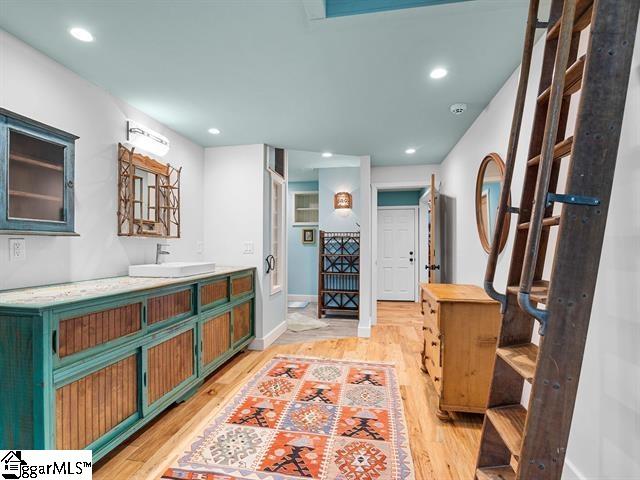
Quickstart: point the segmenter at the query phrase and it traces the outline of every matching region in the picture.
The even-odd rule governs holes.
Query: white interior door
[[[415,241],[416,223],[415,219],[416,209],[398,208],[389,209],[381,207],[378,211],[378,300],[392,300],[415,301],[415,281],[417,251]]]

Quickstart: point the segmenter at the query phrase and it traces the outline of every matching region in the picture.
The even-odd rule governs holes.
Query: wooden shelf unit
[[[360,232],[328,232],[320,231],[319,238],[319,270],[318,293],[318,317],[321,318],[329,312],[339,314],[359,315],[360,242]]]

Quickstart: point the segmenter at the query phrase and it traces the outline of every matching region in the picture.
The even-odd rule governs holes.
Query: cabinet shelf
[[[62,197],[40,194],[16,190],[10,190],[8,195],[18,197],[35,199],[44,201],[59,202],[63,201]]]
[[[26,165],[48,169],[56,171],[62,172],[64,171],[64,167],[60,165],[57,165],[47,162],[31,157],[14,153],[10,155],[10,160],[18,162]]]

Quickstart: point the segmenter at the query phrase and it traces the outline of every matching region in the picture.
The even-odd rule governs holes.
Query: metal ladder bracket
[[[509,206],[508,205],[507,210],[508,212],[512,214],[520,214],[520,209],[519,207]]]
[[[594,206],[599,206],[601,202],[600,198],[579,195],[565,194],[558,194],[550,192],[547,195],[546,203],[547,207],[551,206],[554,203],[560,203],[577,205]]]
[[[536,25],[536,29],[547,29],[549,25],[549,23],[550,22],[546,21],[537,20]]]
[[[530,297],[530,293],[524,292],[519,292],[518,297],[518,303],[522,309],[533,317],[540,322],[540,326],[539,331],[540,336],[545,336],[548,320],[548,311],[546,310],[536,308],[531,302]]]
[[[506,294],[502,294],[496,291],[493,285],[493,281],[484,281],[484,289],[487,295],[501,304],[501,314],[506,310],[507,298]]]

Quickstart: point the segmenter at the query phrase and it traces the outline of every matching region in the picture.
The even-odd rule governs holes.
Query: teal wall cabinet
[[[31,234],[74,235],[74,165],[76,136],[0,108],[0,233],[12,233],[21,232]]]
[[[169,285],[156,288],[134,289],[115,294],[38,304],[0,303],[0,367],[3,372],[3,393],[0,397],[0,449],[92,449],[94,462],[102,457],[174,402],[184,400],[194,393],[208,375],[250,343],[255,336],[254,305],[254,269],[235,269],[229,273],[172,280]]]

